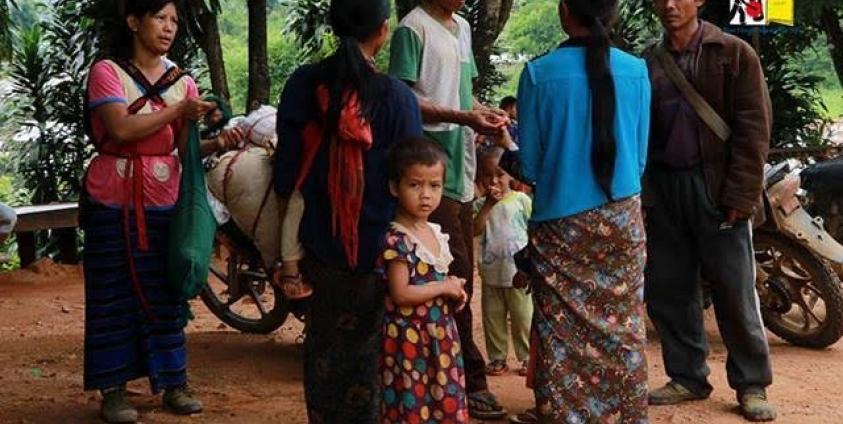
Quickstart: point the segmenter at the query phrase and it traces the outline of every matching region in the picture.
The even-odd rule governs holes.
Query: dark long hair
[[[339,45],[334,53],[321,63],[323,79],[322,83],[327,86],[330,96],[329,104],[325,118],[325,138],[330,138],[336,133],[341,112],[349,100],[349,95],[353,93],[357,95],[361,113],[369,120],[372,116],[373,106],[383,89],[385,78],[377,73],[373,65],[362,53],[358,43],[367,39],[380,29],[389,16],[390,8],[388,0],[332,0],[330,7],[330,24],[339,41]]]
[[[156,14],[169,4],[173,4],[178,7],[178,0],[125,0],[120,8],[121,2],[117,2],[116,8],[117,16],[114,21],[107,24],[112,27],[109,31],[112,35],[111,39],[104,45],[106,55],[112,57],[122,59],[130,59],[132,55],[133,43],[133,35],[125,20],[130,16],[134,16],[140,20],[147,16]]]
[[[616,13],[617,0],[563,0],[576,21],[590,28],[591,34],[588,40],[586,50],[586,67],[592,102],[592,122],[593,144],[591,162],[599,185],[609,200],[614,200],[612,188],[617,152],[615,133],[615,121],[616,109],[615,86],[610,67],[610,39],[607,26]]]

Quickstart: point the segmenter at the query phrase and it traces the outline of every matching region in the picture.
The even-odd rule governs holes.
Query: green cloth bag
[[[190,123],[187,150],[182,160],[182,172],[179,197],[169,231],[167,271],[168,280],[185,304],[184,325],[193,318],[187,301],[196,297],[207,284],[211,257],[217,224],[207,198],[205,176],[200,153],[200,139],[197,123]]]

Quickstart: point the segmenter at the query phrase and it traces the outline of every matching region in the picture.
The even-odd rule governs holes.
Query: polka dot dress
[[[390,424],[401,423],[468,423],[468,412],[465,395],[465,383],[462,357],[456,324],[452,315],[451,302],[441,297],[413,307],[398,307],[387,297],[383,331],[384,337],[380,368],[382,388],[381,422]],[[447,236],[441,233],[440,227],[430,224],[439,241],[440,255],[433,255],[407,231],[398,224],[394,224],[386,236],[386,247],[379,259],[378,271],[384,276],[389,262],[399,260],[406,263],[410,271],[410,285],[423,285],[442,281],[446,277],[452,257],[448,249]]]

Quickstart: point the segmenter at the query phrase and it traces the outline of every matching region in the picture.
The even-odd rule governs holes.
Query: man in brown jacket
[[[650,404],[662,405],[707,398],[713,389],[707,380],[709,370],[706,364],[708,348],[704,327],[699,276],[712,284],[712,298],[719,328],[728,351],[727,370],[729,384],[736,391],[743,415],[754,422],[775,420],[775,409],[767,402],[765,389],[773,382],[768,348],[754,285],[754,262],[750,218],[759,202],[763,181],[763,168],[768,152],[771,124],[769,96],[759,58],[748,44],[699,19],[698,12],[705,0],[655,0],[656,11],[666,31],[662,46],[651,48],[647,54],[653,91],[650,160],[644,184],[644,204],[647,215],[648,255],[645,296],[649,315],[660,334],[666,371],[671,380],[666,386],[650,392]],[[672,59],[684,76],[732,130],[724,141],[707,125],[668,75],[654,52],[661,47],[668,53],[662,59]]]

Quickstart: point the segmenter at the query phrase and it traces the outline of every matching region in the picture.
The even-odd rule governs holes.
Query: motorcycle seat
[[[843,195],[843,158],[834,159],[809,166],[800,173],[802,181],[802,187],[809,192],[826,193],[836,195]]]

